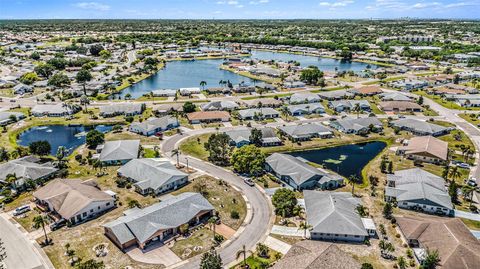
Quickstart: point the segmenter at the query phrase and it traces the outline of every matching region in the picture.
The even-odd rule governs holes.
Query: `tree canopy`
[[[264,169],[265,159],[265,155],[259,148],[254,145],[247,145],[242,147],[234,149],[231,159],[231,163],[235,171],[242,173],[247,173],[251,175],[256,175],[261,174]]]

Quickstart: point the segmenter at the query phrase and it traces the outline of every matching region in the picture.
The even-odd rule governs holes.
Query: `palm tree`
[[[172,158],[174,156],[176,156],[176,164],[178,168],[179,166],[179,157],[180,153],[179,149],[175,149],[173,150],[172,151],[172,155],[171,153]]]
[[[355,185],[358,181],[358,177],[354,175],[352,175],[347,178],[346,177],[346,181],[347,185],[351,185],[352,187],[352,194],[354,197],[354,191]]]
[[[453,166],[455,167],[452,167],[450,172],[451,182],[455,181],[455,179],[459,178],[461,175],[460,171],[459,171],[457,166]]]
[[[356,103],[353,109],[354,113],[355,111],[357,115],[357,118],[359,118],[359,114],[361,110],[359,103]]]
[[[212,228],[214,241],[215,241],[216,231],[216,226],[217,218],[216,216],[212,216],[212,217],[208,219],[208,222]]]
[[[304,231],[304,236],[305,240],[307,238],[306,235],[306,231],[311,229],[313,227],[306,222],[304,221],[299,224],[299,229]]]
[[[435,250],[431,251],[427,248],[425,257],[420,268],[425,269],[432,269],[436,268],[436,267],[440,261],[440,258],[438,250]]]
[[[8,174],[6,177],[5,181],[10,184],[11,184],[12,188],[15,189],[16,189],[17,185],[16,187],[16,181],[18,180],[15,173],[13,174]]]
[[[59,146],[57,150],[56,156],[59,163],[59,167],[62,167],[63,169],[63,163],[64,159],[67,155],[68,154],[68,150],[63,146]]]
[[[473,206],[472,205],[473,195],[475,191],[475,188],[469,185],[466,185],[462,187],[462,192],[465,200],[466,199],[468,198],[470,202],[469,207]]]
[[[282,115],[285,117],[286,121],[289,121],[289,111],[287,107],[288,106],[282,106],[280,109]]]
[[[407,267],[407,263],[404,257],[402,256],[401,255],[398,259],[397,263],[399,268],[401,269],[405,269]]]
[[[82,106],[83,104],[85,108],[85,112],[88,112],[88,110],[87,106],[90,102],[89,98],[85,95],[82,95],[80,98],[80,103]]]
[[[239,256],[243,256],[243,263],[242,267],[245,268],[247,264],[246,263],[246,258],[247,254],[251,254],[253,253],[249,250],[246,250],[246,248],[244,244],[242,248],[242,249],[238,251],[237,250],[236,256],[238,260],[241,257]]]
[[[207,83],[206,81],[202,81],[201,80],[200,85],[202,88],[202,90],[205,90],[205,85],[206,87]]]
[[[49,245],[49,242],[46,231],[45,226],[46,222],[46,218],[44,216],[40,215],[34,217],[33,222],[34,223],[33,226],[37,229],[41,227],[43,230],[45,238],[45,244]]]

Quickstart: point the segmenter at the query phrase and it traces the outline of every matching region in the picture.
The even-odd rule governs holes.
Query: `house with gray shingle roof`
[[[372,126],[372,130],[377,132],[382,130],[383,126],[382,122],[375,117],[357,118],[349,118],[348,117],[330,122],[330,126],[341,132],[349,134],[365,134],[369,132]]]
[[[316,94],[312,93],[294,93],[290,98],[290,104],[294,104],[311,103],[317,103],[321,101],[320,97]]]
[[[142,209],[136,208],[124,212],[124,216],[103,225],[105,234],[114,243],[122,250],[137,245],[142,249],[144,249],[153,242],[159,241],[164,242],[172,238],[178,234],[180,225],[189,224],[190,227],[195,226],[205,221],[214,214],[215,208],[199,193],[186,192],[173,197],[168,198],[150,206]]]
[[[10,124],[8,123],[15,122],[11,119],[14,117],[15,117],[15,121],[17,121],[25,118],[25,116],[23,113],[19,112],[0,112],[0,126],[4,126]]]
[[[332,189],[337,188],[342,185],[344,179],[340,176],[322,169],[318,169],[295,157],[287,154],[275,153],[266,158],[266,171],[270,172],[278,178],[296,190],[319,188],[324,189]]]
[[[157,133],[171,129],[179,126],[177,119],[171,116],[165,116],[160,118],[152,117],[147,119],[141,122],[133,122],[129,127],[129,131],[147,136],[155,135]]]
[[[229,136],[231,140],[231,144],[237,147],[241,147],[247,145],[251,143],[250,139],[252,128],[239,128],[232,130],[224,132]],[[262,146],[272,146],[279,145],[283,142],[277,137],[274,129],[269,127],[262,128],[258,128],[262,134]]]
[[[400,119],[390,122],[391,126],[399,128],[403,130],[409,131],[415,135],[424,135],[439,136],[450,132],[451,128],[449,128],[427,122],[414,119]]]
[[[179,170],[169,161],[163,158],[149,158],[147,159],[135,159],[130,161],[118,169],[118,175],[134,183],[133,186],[135,187],[136,191],[143,195],[153,194],[158,195],[173,190],[175,190],[184,185],[188,182],[188,174],[185,173]]]
[[[419,168],[412,168],[414,169],[409,169],[397,171],[393,174],[387,175],[387,186],[385,189],[385,199],[388,201],[396,201],[398,206],[398,207],[413,210],[418,210],[429,213],[449,215],[453,215],[453,206],[449,195],[445,186],[445,180],[442,178]]]
[[[278,118],[279,116],[279,112],[272,108],[267,107],[265,108],[254,108],[250,109],[238,110],[239,119],[240,118],[244,120],[265,119]]]
[[[201,108],[203,111],[207,111],[226,110],[230,111],[233,110],[238,109],[238,107],[239,107],[237,103],[233,101],[223,100],[225,101],[213,101],[205,104],[201,106]]]
[[[379,95],[379,96],[382,101],[412,101],[412,99],[404,94],[397,92],[386,92]]]
[[[334,91],[323,91],[318,93],[319,97],[326,100],[334,100],[347,99],[355,97],[356,94],[353,92],[345,90],[336,90]]]
[[[114,103],[114,104],[103,106],[100,107],[100,111],[99,115],[103,117],[111,117],[120,115],[131,116],[142,114],[145,109],[145,104],[141,103]]]
[[[351,111],[358,105],[359,109],[363,111],[369,111],[371,110],[370,103],[366,100],[339,100],[337,101],[329,101],[328,106],[338,112],[347,111]]]
[[[37,157],[30,156],[26,156],[21,158],[9,161],[5,163],[0,164],[0,183],[6,183],[5,181],[8,175],[15,175],[17,179],[16,183],[15,181],[16,186],[20,186],[24,184],[27,180],[31,180],[35,181],[44,180],[50,178],[54,176],[58,170],[57,168],[53,167],[52,163],[48,162],[42,164]]]
[[[363,242],[369,237],[369,233],[356,209],[361,203],[359,199],[353,197],[351,193],[345,192],[323,192],[307,190],[303,192],[304,196],[307,219],[307,223],[313,227],[310,231],[311,239],[316,240],[338,241],[357,242]]]
[[[22,83],[19,84],[18,84],[14,87],[13,88],[13,93],[16,94],[22,95],[26,93],[29,93],[33,92],[33,87],[28,85],[26,85]]]
[[[333,132],[329,128],[325,127],[320,124],[316,123],[311,123],[307,124],[296,124],[292,125],[280,126],[278,128],[280,132],[287,136],[290,140],[295,141],[304,141],[309,140],[316,137],[321,138],[329,138],[333,136]]]
[[[133,159],[137,159],[139,154],[140,146],[140,140],[117,140],[115,141],[106,141],[103,145],[99,145],[96,149],[97,154],[94,157],[98,158],[98,160],[106,164],[112,165],[117,164],[124,164],[129,161]]]
[[[316,114],[325,113],[325,109],[323,105],[320,103],[310,103],[308,104],[307,104],[288,105],[287,108],[289,112],[292,116],[298,116],[300,115],[316,113]]]
[[[62,117],[70,115],[76,113],[77,109],[73,106],[70,106],[66,104],[62,103],[57,103],[59,104],[38,104],[34,106],[31,110],[31,114],[36,117],[41,117],[45,116],[52,117]]]

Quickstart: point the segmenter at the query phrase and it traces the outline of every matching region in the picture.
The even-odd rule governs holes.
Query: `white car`
[[[255,186],[254,182],[249,178],[244,178],[244,182],[248,185],[252,187]]]
[[[31,210],[30,206],[28,205],[24,205],[26,206],[22,206],[15,209],[13,213],[13,216],[17,216],[25,213]]]

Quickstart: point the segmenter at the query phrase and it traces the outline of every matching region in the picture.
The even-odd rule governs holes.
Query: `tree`
[[[51,150],[51,146],[49,142],[44,140],[40,140],[42,141],[36,141],[29,144],[29,149],[32,154],[43,156],[49,155]]]
[[[209,223],[213,232],[213,239],[215,240],[216,233],[216,229],[217,217],[215,216],[213,216],[208,219],[208,223]]]
[[[230,138],[227,134],[223,133],[217,134],[212,134],[204,145],[206,150],[209,152],[209,160],[215,164],[222,165],[228,165],[229,161],[229,156],[231,151],[229,143],[230,143]]]
[[[63,146],[59,146],[56,153],[56,157],[59,163],[59,166],[62,167],[63,167],[64,158],[68,155],[68,150]]]
[[[312,85],[318,85],[321,78],[322,79],[324,75],[324,73],[317,68],[319,67],[313,66],[309,66],[309,67],[302,70],[301,73],[300,78],[302,81],[306,81],[307,84]]]
[[[356,195],[354,193],[355,187],[355,183],[356,185],[359,180],[358,177],[354,175],[353,175],[349,176],[349,177],[345,179],[347,184],[352,186],[352,195]]]
[[[260,243],[257,243],[256,247],[256,251],[258,256],[264,258],[268,258],[269,256],[269,251],[268,247],[264,244]]]
[[[105,262],[101,261],[96,262],[98,261],[91,259],[84,262],[80,262],[77,266],[76,268],[79,269],[104,269],[105,267],[104,263]]]
[[[420,267],[422,269],[432,269],[436,268],[436,267],[440,261],[440,258],[438,250],[435,250],[431,251],[431,250],[427,248],[425,257]]]
[[[45,244],[49,245],[49,242],[46,231],[45,226],[46,222],[46,218],[42,215],[38,215],[33,218],[33,227],[37,229],[41,227],[43,230],[45,238]]]
[[[393,210],[392,206],[390,202],[388,202],[384,205],[383,210],[383,215],[386,219],[390,219],[392,218]]]
[[[450,171],[450,175],[451,181],[452,182],[456,181],[454,180],[460,177],[461,175],[460,171],[459,171],[457,166],[453,166]]]
[[[247,173],[251,175],[257,175],[261,173],[264,169],[265,160],[265,156],[263,152],[259,148],[254,145],[248,145],[240,148],[236,148],[233,152],[231,159],[231,165],[233,165],[234,170],[240,173]]]
[[[59,72],[50,77],[48,81],[48,85],[56,87],[60,87],[71,84],[70,83],[70,79],[68,77],[68,76],[61,72]]]
[[[105,50],[103,49],[105,48],[101,45],[99,44],[95,44],[91,46],[90,46],[89,50],[92,55],[95,56],[99,56],[101,51]]]
[[[304,221],[300,223],[299,228],[299,229],[304,231],[304,238],[307,238],[306,234],[307,230],[310,230],[313,226],[310,225],[306,222]]]
[[[449,195],[451,198],[452,203],[457,203],[458,201],[458,186],[455,181],[452,181],[449,186],[448,191]]]
[[[138,200],[130,200],[128,203],[128,207],[131,208],[141,208],[141,205]]]
[[[103,59],[107,59],[111,58],[112,54],[110,51],[103,49],[105,50],[100,51],[99,56]]]
[[[94,130],[89,131],[86,136],[86,143],[89,148],[95,148],[99,145],[104,143],[104,133],[101,132],[97,130],[93,129]]]
[[[77,83],[79,83],[83,85],[84,95],[87,95],[86,90],[86,83],[92,79],[93,78],[90,72],[91,71],[89,71],[85,69],[82,69],[77,73],[76,78]]]
[[[361,269],[374,269],[372,264],[368,263],[364,263],[361,265]]]
[[[219,254],[218,255],[216,251],[213,247],[210,251],[204,253],[202,256],[200,263],[200,269],[221,269],[223,266],[222,260]]]
[[[40,59],[41,56],[40,55],[37,51],[35,51],[30,54],[30,58],[36,61]]]
[[[356,210],[358,214],[362,217],[367,217],[369,215],[368,208],[362,205],[357,205]]]
[[[296,199],[294,191],[284,188],[279,188],[281,189],[277,189],[272,197],[272,203],[275,208],[275,213],[285,218],[293,215],[293,211],[295,207],[297,204],[297,199]]]
[[[202,81],[201,80],[200,85],[202,88],[202,90],[205,90],[205,85],[206,87],[207,83],[206,81]]]
[[[361,108],[359,103],[356,103],[353,108],[353,111],[356,112],[357,116],[358,119],[359,117],[359,115],[361,111]]]
[[[176,156],[176,166],[179,167],[179,156],[181,153],[179,149],[173,149],[171,154],[172,158],[174,156]]]
[[[400,256],[397,261],[397,262],[399,269],[405,269],[407,267],[407,263],[405,258],[402,256]]]
[[[187,101],[187,102],[184,103],[183,108],[183,112],[186,113],[190,113],[195,111],[196,107],[192,102]]]
[[[4,161],[8,161],[9,160],[9,156],[8,152],[4,147],[0,147],[0,162]]]
[[[81,96],[80,99],[80,104],[83,105],[84,105],[85,111],[86,112],[88,112],[88,107],[87,107],[90,102],[89,98],[88,98],[85,94]]]
[[[54,70],[55,70],[55,67],[49,64],[40,64],[34,68],[34,72],[43,77],[47,79],[52,75]]]
[[[249,250],[246,250],[246,248],[244,244],[242,248],[242,249],[238,251],[237,252],[236,257],[237,255],[237,259],[241,257],[239,256],[243,256],[243,260],[242,265],[243,263],[242,267],[245,268],[246,268],[247,264],[246,262],[246,258],[248,254],[252,254],[253,253]]]
[[[249,136],[250,143],[256,145],[254,146],[261,147],[262,145],[262,141],[263,135],[261,130],[254,128],[251,131],[250,138]]]
[[[417,101],[417,104],[422,105],[424,101],[423,96],[420,96]]]
[[[32,72],[29,72],[24,74],[19,78],[20,82],[26,84],[26,85],[30,85],[37,81],[39,79],[36,73]]]

